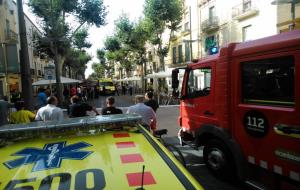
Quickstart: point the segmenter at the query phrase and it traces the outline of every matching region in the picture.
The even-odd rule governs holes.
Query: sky
[[[94,62],[98,62],[97,58],[96,57],[96,50],[100,48],[103,48],[103,43],[105,38],[112,35],[114,31],[114,21],[118,19],[121,14],[124,13],[128,15],[130,20],[132,21],[136,21],[142,16],[144,0],[103,0],[104,4],[107,8],[108,13],[106,17],[106,25],[99,28],[95,27],[94,26],[89,29],[89,36],[88,40],[92,43],[92,47],[87,50],[89,54],[93,55],[93,60],[88,63],[88,67],[86,70],[85,75],[86,77],[93,72],[91,68],[91,64]],[[30,13],[30,12],[27,6],[26,8],[26,4],[25,2],[24,11],[27,15],[28,15],[31,20],[35,21],[34,15]]]

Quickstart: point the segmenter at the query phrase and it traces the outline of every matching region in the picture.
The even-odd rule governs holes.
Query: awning
[[[44,85],[55,84],[56,82],[56,80],[46,80],[45,79],[37,81],[31,84],[34,86],[40,86]],[[64,77],[61,77],[61,83],[64,84],[72,84],[79,83],[82,81],[78,80]]]
[[[149,74],[144,78],[164,78],[171,77],[172,73],[171,75],[171,72],[165,72],[167,71],[163,72],[159,72],[157,73]]]
[[[119,82],[126,81],[140,81],[141,79],[141,77],[133,76],[135,77],[130,77],[122,79],[117,80],[115,80]]]

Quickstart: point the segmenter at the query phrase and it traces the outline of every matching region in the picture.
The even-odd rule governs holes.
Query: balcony
[[[8,31],[6,31],[5,40],[7,43],[11,43],[14,44],[18,43],[18,37],[17,33],[13,32],[15,31],[10,30]]]
[[[201,30],[204,32],[210,32],[214,30],[217,30],[219,27],[219,17],[215,16],[213,17],[212,17],[206,20],[201,23]]]
[[[232,8],[232,18],[237,20],[240,21],[251,17],[257,15],[259,11],[257,7],[255,5],[252,0],[244,0],[243,3],[239,4]]]

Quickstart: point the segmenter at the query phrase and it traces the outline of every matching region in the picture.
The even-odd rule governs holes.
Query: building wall
[[[292,23],[292,19],[291,6],[290,4],[284,4],[280,5],[277,5],[277,29],[279,33],[282,32],[288,31],[290,30],[289,27]],[[295,29],[300,29],[300,3],[297,3],[295,7],[295,21],[294,19],[295,25]]]
[[[0,64],[0,95],[2,96],[4,95],[9,96],[10,91],[18,90],[20,85],[19,74],[19,55],[17,49],[17,44],[19,40],[17,33],[16,12],[14,5],[13,0],[2,0],[0,6]]]
[[[20,48],[19,31],[17,4],[12,0],[2,0],[0,6],[0,58],[0,95],[4,95],[9,96],[11,92],[16,91],[21,91],[21,84],[20,67],[19,52]],[[34,31],[41,35],[41,33],[32,21],[25,15],[24,17],[27,34],[28,51],[29,57],[30,66],[32,77],[32,82],[39,80],[43,77],[44,67],[48,63],[52,62],[45,59],[41,59],[39,55],[35,53],[35,47],[34,40],[32,35]],[[7,33],[9,29],[11,37],[7,38]]]
[[[213,0],[209,1],[205,0],[200,1],[199,12],[200,12],[199,21],[201,29],[200,35],[202,40],[202,48],[203,56],[210,54],[207,50],[206,39],[211,36],[215,37],[218,48],[230,42],[239,42],[261,38],[268,36],[273,35],[277,33],[276,24],[276,6],[271,4],[272,0],[231,0],[231,1]],[[205,27],[205,22],[209,17],[209,10],[211,7],[215,7],[215,14],[218,20],[218,26],[213,29],[209,30],[208,29],[204,30],[203,27]]]

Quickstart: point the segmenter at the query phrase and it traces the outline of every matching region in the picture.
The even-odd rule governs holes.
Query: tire
[[[235,170],[233,157],[225,143],[219,140],[215,139],[209,141],[205,144],[203,152],[203,156],[204,162],[210,171],[217,177],[227,180],[231,180],[235,179]]]

